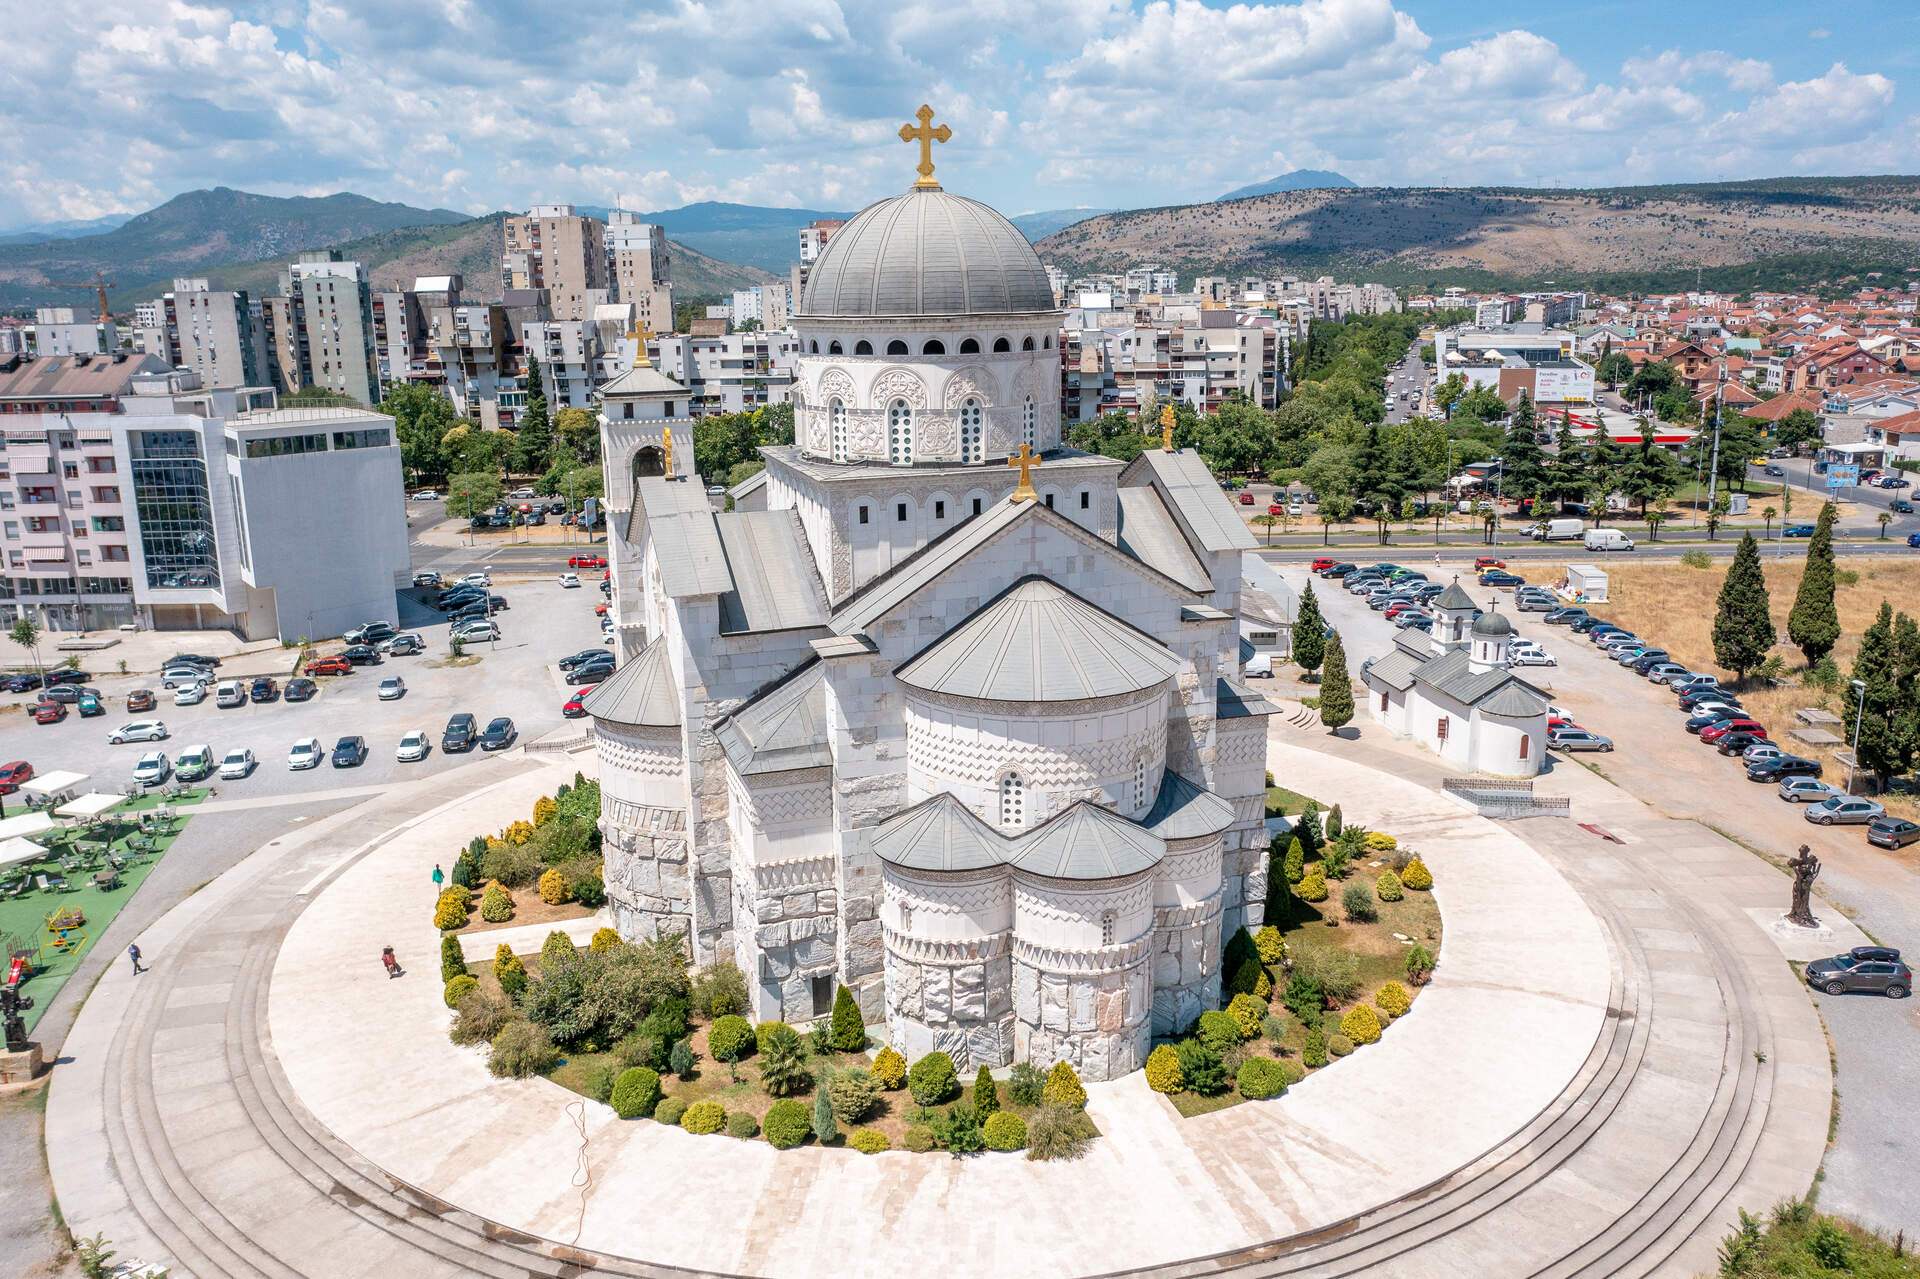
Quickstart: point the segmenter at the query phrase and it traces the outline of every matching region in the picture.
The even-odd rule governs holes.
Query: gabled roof
[[[823,766],[833,762],[828,741],[823,677],[825,666],[815,657],[714,724],[714,731],[735,772],[743,776]]]
[[[1196,591],[1209,592],[1212,588],[1211,580],[1163,503],[1157,490],[1149,486],[1119,488],[1118,492],[1119,512],[1116,541],[1122,550]]]
[[[1547,713],[1550,702],[1518,679],[1509,681],[1477,704],[1482,713],[1513,718],[1529,718]]]
[[[1364,674],[1365,679],[1378,681],[1397,691],[1405,691],[1413,682],[1415,672],[1428,660],[1403,648],[1396,647],[1392,652],[1374,661]]]
[[[1233,823],[1235,814],[1231,803],[1168,769],[1164,772],[1155,804],[1140,824],[1148,831],[1164,840],[1199,838],[1224,831]]]
[[[797,511],[788,510],[709,513],[722,547],[730,586],[720,597],[720,630],[724,634],[824,626],[829,615],[827,596]]]
[[[1046,578],[1026,577],[896,670],[897,679],[912,687],[964,697],[1010,702],[1069,701],[1112,696],[1155,687],[1179,669],[1180,659],[1157,640],[1083,600]]]
[[[1105,879],[1133,874],[1151,868],[1165,856],[1164,840],[1109,809],[1088,801],[1080,801],[1043,825],[1012,841],[1018,851],[1009,859],[1016,868],[1051,878],[1075,880]]]
[[[768,482],[769,474],[766,469],[762,467],[744,480],[733,486],[727,492],[737,501],[762,487]]]
[[[1150,472],[1155,483],[1195,541],[1207,552],[1258,549],[1259,543],[1226,498],[1203,460],[1192,450],[1165,451],[1153,449],[1143,453],[1122,472],[1121,484],[1129,487],[1142,472]]]
[[[634,525],[643,523],[652,542],[664,592],[674,598],[723,594],[735,587],[722,543],[715,526],[714,512],[701,487],[694,482],[647,476],[636,481],[634,506],[629,533],[631,539]]]
[[[663,396],[667,395],[684,396],[688,394],[686,388],[650,364],[633,367],[599,386],[595,392],[602,401],[610,397],[656,395]]]
[[[586,712],[596,720],[643,727],[678,727],[683,723],[680,701],[674,683],[664,636],[656,639],[631,660],[581,699]]]

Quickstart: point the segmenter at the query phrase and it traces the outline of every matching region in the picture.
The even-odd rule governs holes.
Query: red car
[[[1238,501],[1241,505],[1254,505],[1254,496],[1249,492],[1244,492],[1239,495]]]
[[[1745,718],[1737,718],[1704,729],[1700,735],[1702,740],[1710,743],[1716,741],[1728,732],[1739,731],[1747,732],[1763,738],[1767,736],[1766,729],[1757,721]]]
[[[1285,508],[1278,504],[1270,504],[1267,514],[1274,516],[1279,516],[1283,514]]]
[[[577,718],[585,716],[586,712],[580,696],[575,696],[565,703],[562,709],[563,718]]]
[[[1548,722],[1549,732],[1564,728],[1578,728],[1579,726],[1569,719],[1556,716],[1550,716]]]
[[[0,794],[10,794],[17,790],[20,785],[34,776],[34,767],[26,761],[15,761],[0,768]]]
[[[49,724],[61,722],[66,716],[67,712],[65,704],[56,702],[44,702],[38,704],[34,707],[33,714],[34,721],[38,724]]]
[[[1388,606],[1383,613],[1383,617],[1387,620],[1394,620],[1404,612],[1411,611],[1420,612],[1419,606],[1412,603],[1404,602]]]
[[[353,665],[346,657],[338,655],[332,655],[314,660],[306,664],[305,673],[309,675],[344,675],[353,673]]]
[[[1492,557],[1477,557],[1475,563],[1476,572],[1491,568],[1506,568],[1505,562]]]
[[[1333,566],[1337,562],[1329,558],[1321,557],[1312,561],[1311,571],[1318,573]]]
[[[609,609],[609,604],[605,603],[595,606],[595,614],[599,616],[605,616]]]
[[[591,555],[576,555],[569,558],[568,565],[572,568],[608,568],[608,562],[605,558]]]

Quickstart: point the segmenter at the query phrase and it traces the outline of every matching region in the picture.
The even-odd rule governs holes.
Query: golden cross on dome
[[[1162,440],[1163,451],[1173,452],[1173,435],[1176,416],[1174,407],[1170,404],[1164,405],[1161,412]]]
[[[936,128],[932,127],[933,108],[923,103],[916,113],[918,128],[911,125],[902,125],[898,135],[903,142],[919,142],[920,159],[917,169],[920,178],[912,185],[916,188],[940,189],[940,185],[933,177],[935,169],[932,159],[931,144],[936,141],[942,143],[949,141],[952,135],[950,128],[943,124]]]
[[[1020,472],[1019,483],[1010,499],[1015,502],[1036,500],[1037,494],[1030,483],[1030,472],[1033,467],[1040,465],[1041,459],[1033,453],[1030,446],[1023,443],[1019,454],[1008,456],[1006,463],[1009,467],[1017,467]]]

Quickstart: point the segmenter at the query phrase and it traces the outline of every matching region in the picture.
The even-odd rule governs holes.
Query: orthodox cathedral
[[[933,179],[931,111],[921,108],[919,181],[847,222],[816,260],[791,322],[800,340],[793,445],[763,448],[765,468],[720,512],[693,468],[686,390],[644,362],[601,388],[618,671],[585,699],[599,749],[608,908],[623,936],[687,935],[697,964],[730,957],[747,974],[755,1019],[816,1020],[843,984],[906,1056],[944,1049],[963,1067],[1068,1060],[1088,1079],[1111,1079],[1142,1066],[1153,1035],[1178,1031],[1220,1000],[1222,938],[1260,917],[1266,892],[1265,701],[1240,681],[1241,554],[1257,545],[1197,454],[1160,447],[1128,464],[1061,445],[1057,305],[1040,261],[1023,235],[991,207],[947,192]]]

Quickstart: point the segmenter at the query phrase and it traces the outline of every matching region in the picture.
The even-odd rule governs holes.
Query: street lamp
[[[1846,791],[1849,796],[1853,793],[1853,782],[1857,758],[1858,746],[1864,710],[1864,702],[1865,684],[1859,680],[1851,680],[1851,686],[1858,696],[1855,726],[1852,743],[1852,752],[1849,759]]]

